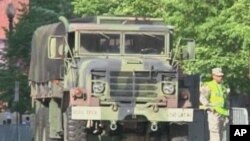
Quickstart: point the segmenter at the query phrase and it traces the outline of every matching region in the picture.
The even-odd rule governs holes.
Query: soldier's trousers
[[[214,112],[209,111],[207,112],[208,114],[208,120],[209,136],[210,140],[208,141],[222,141],[223,136],[223,132],[226,128],[226,125],[228,121],[227,121],[225,117],[220,116],[219,114]]]

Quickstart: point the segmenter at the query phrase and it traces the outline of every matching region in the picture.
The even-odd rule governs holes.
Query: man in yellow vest
[[[216,68],[212,69],[212,76],[213,80],[210,81],[203,84],[200,89],[200,101],[201,105],[200,108],[208,110],[207,111],[208,117],[208,121],[209,133],[210,141],[221,141],[223,136],[223,131],[225,128],[226,122],[228,122],[229,111],[226,107],[227,92],[226,91],[222,85],[223,75],[224,75],[221,68]]]

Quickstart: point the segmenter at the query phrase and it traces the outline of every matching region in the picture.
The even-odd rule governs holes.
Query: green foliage
[[[196,26],[196,39],[198,42],[199,47],[197,49],[197,61],[194,63],[189,63],[187,67],[189,71],[198,72],[203,74],[206,72],[204,76],[206,78],[208,78],[208,72],[209,74],[212,67],[219,66],[223,68],[226,75],[226,79],[232,89],[240,93],[248,92],[249,90],[248,83],[249,81],[247,77],[248,73],[248,58],[250,33],[250,27],[249,20],[250,16],[245,14],[250,12],[250,3],[246,0],[240,0],[236,1],[229,6],[227,5],[220,10],[217,15],[207,17],[206,22]]]
[[[88,15],[97,15],[109,13],[112,9],[113,7],[117,7],[117,3],[118,4],[116,0],[84,0],[74,0],[72,3],[72,4],[74,7],[74,12],[75,14]]]
[[[125,0],[127,1],[121,0],[90,0],[92,1],[86,0],[73,0],[72,4],[74,7],[74,13],[80,15],[110,15],[131,16],[146,16],[153,17],[158,16],[163,14],[160,13],[164,12],[164,10],[162,6],[163,2],[163,0],[153,0],[155,1],[149,0]]]
[[[142,0],[90,0],[92,1],[84,0],[73,0],[74,12],[80,15],[112,15],[135,16],[140,16],[159,17],[164,18],[167,24],[173,24],[176,28],[175,37],[187,37],[196,39],[197,49],[196,47],[197,54],[197,58],[195,62],[183,61],[183,69],[188,73],[201,73],[203,80],[211,79],[210,73],[213,67],[222,67],[225,73],[225,78],[231,88],[241,93],[248,92],[250,88],[247,86],[249,81],[247,77],[248,73],[248,60],[250,37],[250,2],[247,0],[199,0]]]
[[[11,35],[9,31],[7,34],[8,43],[8,47],[6,51],[7,53],[5,57],[8,60],[6,64],[1,64],[5,66],[0,68],[0,74],[0,93],[1,91],[0,99],[8,101],[10,105],[12,110],[18,110],[22,113],[27,110],[31,110],[30,89],[28,83],[28,75],[27,77],[29,67],[31,47],[31,43],[32,35],[35,29],[40,26],[58,21],[58,16],[64,15],[69,18],[72,16],[72,9],[69,1],[65,0],[32,0],[29,8],[22,4],[22,8],[18,10],[22,11],[22,15],[15,15],[18,17],[19,21],[14,27],[12,34]],[[20,99],[19,103],[13,103],[15,81],[20,81]]]

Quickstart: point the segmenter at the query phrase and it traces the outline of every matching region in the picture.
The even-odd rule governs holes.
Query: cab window
[[[80,36],[80,52],[83,53],[120,53],[120,34],[112,33],[98,32],[100,33],[81,33]]]
[[[128,54],[155,54],[157,55],[164,54],[165,37],[164,35],[160,35],[149,33],[142,33],[140,34],[125,34],[125,53]]]

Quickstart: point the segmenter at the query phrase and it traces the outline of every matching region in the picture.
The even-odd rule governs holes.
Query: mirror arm
[[[173,66],[176,60],[176,58],[178,54],[180,51],[180,45],[182,38],[180,37],[177,43],[176,48],[176,52],[175,52],[173,57],[172,60],[172,66]]]
[[[68,45],[68,42],[65,38],[66,46],[67,50],[68,50],[73,62],[74,66],[72,67],[76,67],[77,65],[76,61],[73,56],[73,53]],[[66,51],[65,54],[67,53]]]
[[[60,16],[59,19],[63,24],[65,28],[65,32],[66,36],[67,36],[66,32],[67,33],[69,29],[69,22],[66,17],[62,16]],[[66,45],[67,47],[66,47],[69,52],[71,57],[73,61],[73,63],[75,66],[73,67],[78,66],[76,64],[76,60],[74,59],[73,54],[69,46],[68,46],[68,42],[65,38]],[[65,54],[67,53],[66,51]]]

